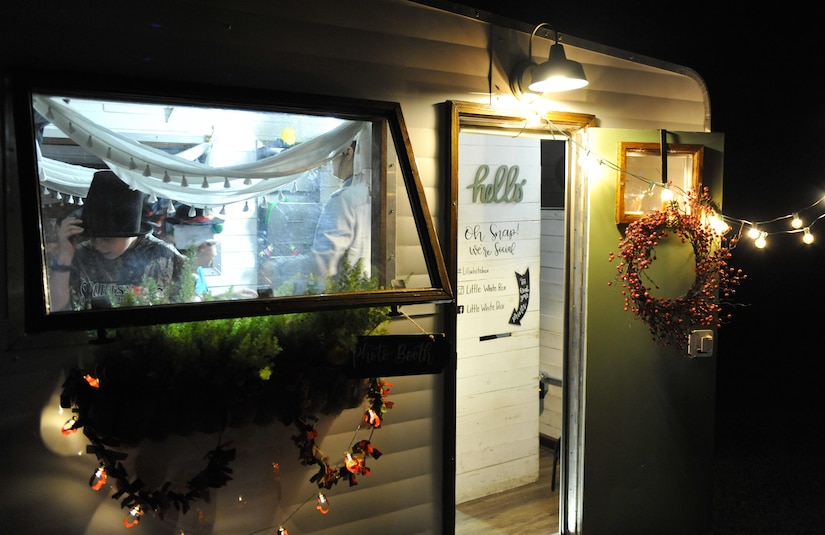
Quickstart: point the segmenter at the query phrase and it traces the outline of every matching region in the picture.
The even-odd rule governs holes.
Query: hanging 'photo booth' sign
[[[423,334],[419,335],[399,335],[361,336],[352,356],[350,374],[355,377],[398,376],[409,375],[437,374],[442,372],[452,351],[452,347],[443,334]]]

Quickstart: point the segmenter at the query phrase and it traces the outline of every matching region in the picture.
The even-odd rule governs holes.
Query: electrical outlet
[[[707,357],[712,356],[714,347],[714,338],[713,331],[708,329],[704,329],[702,330],[694,330],[690,332],[688,342],[688,347],[687,349],[689,357]]]

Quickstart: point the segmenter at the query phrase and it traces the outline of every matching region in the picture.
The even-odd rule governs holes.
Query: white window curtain
[[[213,167],[187,158],[189,154],[172,155],[143,144],[98,125],[73,109],[59,97],[33,95],[33,108],[81,147],[100,158],[125,182],[133,188],[159,198],[165,198],[198,207],[215,207],[230,203],[250,200],[273,192],[298,178],[301,174],[326,164],[370,126],[368,122],[346,121],[328,132],[269,157],[251,163],[222,167]],[[84,197],[95,170],[52,160],[41,159],[39,170],[42,186],[65,194]]]

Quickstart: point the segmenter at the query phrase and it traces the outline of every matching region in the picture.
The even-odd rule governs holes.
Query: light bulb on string
[[[75,415],[70,418],[70,419],[66,421],[62,427],[61,431],[63,435],[70,435],[76,432],[78,428],[77,425],[78,421],[78,417]]]
[[[330,504],[328,500],[324,494],[319,492],[317,501],[316,508],[320,513],[325,515],[329,512],[330,508]]]
[[[140,518],[144,513],[141,508],[140,504],[135,504],[129,511],[126,517],[124,517],[123,523],[126,528],[131,528],[139,524]]]
[[[808,244],[808,245],[812,244],[814,240],[814,236],[813,235],[810,231],[810,227],[806,227],[803,232],[803,237],[802,239],[803,243]]]
[[[752,225],[749,229],[747,235],[750,238],[755,240],[759,238],[761,234],[756,225]]]
[[[95,377],[90,374],[85,374],[83,378],[91,388],[99,389],[100,387],[100,383],[99,379]]]
[[[663,202],[670,202],[674,200],[674,194],[672,190],[670,189],[669,184],[665,184],[665,185],[662,191],[661,198]]]
[[[712,209],[704,209],[701,214],[703,225],[710,227],[713,232],[721,236],[725,234],[730,230],[730,226]]]
[[[95,491],[99,491],[106,483],[108,478],[108,475],[104,465],[102,463],[96,470],[91,477],[89,481],[89,485],[91,489]]]
[[[791,224],[792,228],[797,229],[802,228],[803,224],[803,220],[799,217],[798,213],[794,213],[792,217]]]
[[[766,240],[767,234],[768,233],[764,231],[760,233],[759,237],[755,239],[754,244],[757,248],[762,249],[766,247],[767,243]]]
[[[381,424],[381,420],[379,415],[374,409],[370,408],[365,412],[364,417],[364,422],[370,425],[375,428],[379,428]]]
[[[726,234],[730,230],[730,226],[722,219],[714,214],[709,219],[709,223],[712,229],[720,236]]]
[[[358,461],[352,456],[351,452],[346,452],[344,458],[346,468],[351,472],[357,471],[358,467]]]

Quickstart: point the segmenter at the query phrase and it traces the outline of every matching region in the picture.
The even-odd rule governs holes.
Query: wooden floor
[[[456,507],[456,535],[473,535],[477,534],[492,535],[551,535],[559,532],[559,500],[558,483],[555,491],[551,491],[553,448],[542,445],[540,449],[540,476],[537,482],[514,489],[461,504]]]

